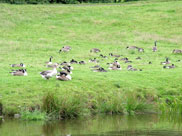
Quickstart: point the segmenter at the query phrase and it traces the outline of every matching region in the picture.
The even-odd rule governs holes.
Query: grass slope
[[[76,114],[89,113],[90,111],[99,112],[121,112],[140,111],[152,104],[154,108],[169,110],[181,104],[182,81],[182,63],[175,60],[182,59],[182,55],[176,55],[172,54],[172,50],[177,48],[181,49],[182,41],[182,1],[150,2],[133,2],[127,4],[95,5],[18,5],[0,4],[0,69],[0,98],[4,107],[4,113],[13,113],[18,112],[25,106],[30,107],[42,104],[42,99],[49,91],[57,96],[60,102],[60,106],[65,111],[72,114]],[[102,50],[102,54],[108,55],[110,52],[123,55],[133,61],[132,66],[143,69],[143,71],[130,72],[126,70],[128,64],[120,62],[123,69],[122,71],[110,71],[106,73],[94,73],[88,67],[95,65],[90,63],[83,65],[73,64],[74,70],[72,76],[72,81],[66,82],[61,82],[53,78],[48,81],[42,79],[39,72],[46,70],[44,62],[49,60],[49,56],[53,56],[53,62],[57,62],[68,61],[73,58],[77,60],[84,60],[88,62],[89,58],[97,57],[99,54],[89,53],[90,48],[98,48]],[[15,77],[8,74],[11,69],[9,64],[20,63],[21,61],[27,65],[28,77]],[[177,67],[176,69],[164,70],[160,64],[164,60],[167,55]],[[126,51],[125,46],[135,45],[145,49],[145,53]],[[73,49],[68,53],[58,54],[59,49],[65,45],[70,45]],[[106,62],[113,62],[113,57],[106,60],[102,60],[100,65],[107,69]],[[156,39],[158,42],[158,47],[159,51],[155,53],[152,52],[152,48]],[[143,60],[135,60],[139,55]],[[148,65],[148,61],[152,61],[152,65]],[[166,98],[171,102],[166,104]]]

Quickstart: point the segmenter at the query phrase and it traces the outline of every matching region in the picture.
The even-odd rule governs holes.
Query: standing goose
[[[152,50],[154,52],[158,51],[157,50],[157,41],[154,42],[154,46]]]
[[[11,72],[10,73],[14,76],[27,76],[28,75],[26,71],[26,69],[21,69],[23,70],[18,70]]]
[[[22,63],[18,64],[11,64],[11,67],[24,67],[26,66]]]
[[[53,57],[52,56],[50,57],[48,62],[44,62],[48,65],[52,64],[52,59]]]
[[[57,70],[55,66],[53,69],[53,70],[44,71],[40,72],[40,73],[42,77],[43,78],[47,80],[47,79],[51,78],[51,77],[56,75],[57,74]]]

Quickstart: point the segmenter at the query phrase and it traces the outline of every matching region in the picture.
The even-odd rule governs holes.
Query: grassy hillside
[[[75,115],[93,112],[122,112],[128,112],[148,110],[160,110],[170,111],[174,109],[180,109],[181,103],[182,81],[182,62],[175,62],[182,59],[182,55],[176,55],[172,54],[172,49],[182,49],[182,14],[182,1],[168,1],[166,2],[136,2],[125,4],[107,5],[18,5],[0,4],[0,69],[1,78],[0,79],[0,96],[4,109],[4,113],[14,113],[19,112],[22,108],[42,105],[42,98],[49,92],[55,94],[58,99],[60,108],[63,113],[69,113]],[[88,62],[89,58],[97,57],[101,60],[100,65],[107,69],[106,62],[113,62],[114,58],[110,57],[102,61],[98,54],[90,53],[90,48],[97,48],[101,49],[101,53],[108,56],[109,52],[122,55],[133,61],[132,66],[144,70],[142,71],[127,71],[127,65],[121,61],[122,71],[109,71],[105,73],[100,73],[92,72],[89,67],[94,65],[92,62],[85,65],[73,64],[74,68],[71,81],[65,82],[58,81],[54,78],[47,80],[42,79],[39,73],[47,69],[44,62],[49,60],[49,56],[53,56],[53,62],[69,61],[73,58],[79,61],[82,60]],[[27,65],[28,77],[17,77],[13,76],[9,73],[12,69],[9,64],[19,63],[22,62]],[[171,62],[176,65],[176,69],[164,69],[160,62],[165,61],[165,57],[169,57]],[[139,46],[145,49],[145,53],[140,53],[124,49],[131,45]],[[72,48],[71,52],[58,54],[58,51],[65,45],[70,45]],[[156,39],[158,42],[158,52],[154,53],[152,48]],[[135,60],[139,55],[143,60]],[[151,66],[147,63],[152,60]]]

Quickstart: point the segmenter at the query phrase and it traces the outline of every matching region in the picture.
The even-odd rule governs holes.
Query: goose
[[[71,63],[65,61],[63,62],[59,65],[65,66],[69,66],[70,64]]]
[[[152,52],[156,52],[157,50],[157,41],[155,41],[154,44],[154,46],[152,50],[154,51]]]
[[[170,69],[176,68],[175,67],[175,65],[173,64],[170,66],[163,66],[163,68]]]
[[[122,69],[120,65],[116,65],[118,66],[113,66],[108,69],[115,70],[121,70]]]
[[[70,46],[63,46],[62,49],[59,50],[59,53],[64,52],[68,52],[72,49],[71,48]]]
[[[22,69],[24,70],[18,70],[11,72],[10,73],[14,76],[27,76],[28,75],[26,71],[26,69]]]
[[[87,64],[83,61],[80,61],[79,64]]]
[[[89,59],[89,63],[90,62],[98,63],[100,61],[96,60],[96,58],[93,59]]]
[[[77,64],[78,62],[75,60],[73,59],[69,61],[71,62],[69,63],[73,64]]]
[[[69,65],[68,66],[64,66],[63,65],[62,70],[73,70],[73,67]]]
[[[60,65],[57,63],[53,63],[55,64],[50,64],[46,65],[46,67],[51,68],[58,67]]]
[[[73,79],[70,77],[72,76],[64,72],[60,72],[60,74],[56,76],[56,79],[59,80],[63,81],[67,81]]]
[[[95,66],[89,68],[95,68],[93,69],[97,68],[101,68],[100,67],[99,65],[95,65]]]
[[[132,61],[126,60],[125,63],[132,63]]]
[[[47,79],[51,78],[51,77],[56,75],[57,73],[57,69],[56,68],[58,67],[54,67],[53,70],[44,71],[40,72],[40,73],[42,77],[43,78],[47,80]]]
[[[128,60],[127,56],[126,58],[121,58],[120,60],[124,61]]]
[[[26,66],[22,63],[18,64],[11,64],[11,67],[24,67]]]
[[[121,64],[117,61],[114,62],[109,64],[111,66],[116,66]]]
[[[107,58],[107,56],[105,56],[102,54],[100,54],[100,57],[105,58]]]
[[[101,68],[95,69],[94,68],[93,72],[107,72],[104,68],[100,67]]]
[[[52,64],[52,59],[53,57],[52,56],[50,57],[48,62],[44,62],[48,65]]]
[[[182,53],[182,50],[178,49],[175,49],[171,52],[174,53]]]
[[[161,62],[162,65],[170,64],[169,57],[168,59],[167,57],[165,62]]]
[[[141,57],[137,57],[136,60],[141,60]]]
[[[138,47],[136,46],[127,46],[126,49],[138,49]]]
[[[97,48],[93,48],[89,51],[92,52],[96,53],[101,52],[101,50]]]
[[[142,48],[138,48],[138,52],[144,52],[144,49]]]
[[[132,67],[132,65],[128,65],[127,70],[130,71],[137,71],[137,69]]]
[[[60,72],[64,72],[68,74],[72,74],[72,71],[67,69]]]
[[[114,55],[113,53],[109,53],[109,56],[116,57],[120,57],[122,55]]]

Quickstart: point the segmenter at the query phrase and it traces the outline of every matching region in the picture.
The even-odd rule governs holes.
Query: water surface
[[[182,136],[182,120],[180,115],[168,116],[151,114],[149,115],[137,115],[133,116],[125,115],[105,115],[86,118],[78,119],[66,120],[50,122],[34,121],[9,120],[0,123],[0,136],[64,136],[68,135],[75,136],[128,136]]]

